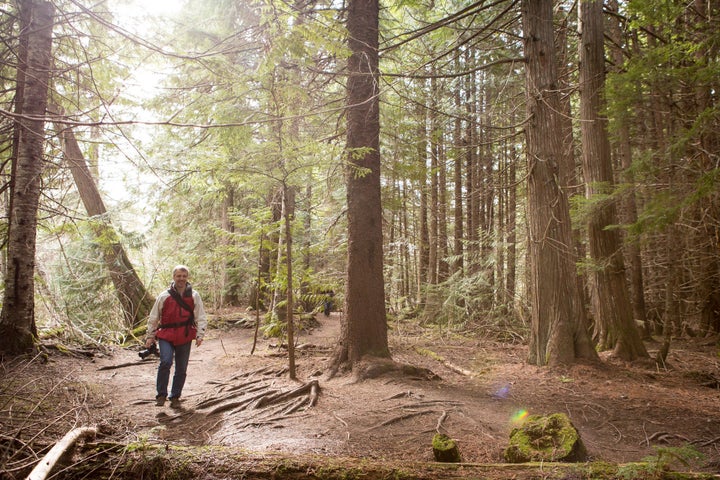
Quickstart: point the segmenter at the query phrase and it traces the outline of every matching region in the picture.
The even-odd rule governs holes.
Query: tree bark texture
[[[125,325],[129,328],[134,328],[140,325],[150,313],[154,303],[154,298],[149,294],[130,261],[116,231],[107,218],[107,211],[99,191],[72,129],[59,124],[55,124],[61,138],[64,158],[69,167],[82,201],[91,220],[93,230],[100,241],[98,243],[103,253],[103,261],[108,270],[124,314]]]
[[[439,189],[438,154],[439,150],[437,129],[438,125],[437,112],[438,108],[435,96],[437,93],[437,85],[433,78],[430,82],[430,107],[427,111],[428,114],[427,121],[429,128],[427,132],[430,152],[430,163],[429,178],[430,182],[429,229],[429,262],[428,275],[425,280],[428,285],[434,285],[438,283],[439,246]]]
[[[626,185],[634,185],[623,198],[620,213],[620,221],[627,226],[637,222],[637,209],[635,180],[632,170],[632,153],[630,129],[631,125],[626,116],[615,119],[618,124],[619,139],[616,152],[617,162],[622,170],[623,181]],[[649,337],[652,330],[652,326],[647,316],[645,299],[641,252],[638,241],[624,241],[625,262],[629,269],[629,281],[634,320],[643,324],[644,328],[643,336]],[[611,40],[611,54],[616,71],[622,69],[624,61],[624,52],[622,46],[628,44],[617,16],[613,16],[613,20],[609,24],[608,29]],[[608,9],[614,13],[619,13],[620,7],[617,0],[608,1]]]
[[[419,228],[417,295],[421,302],[425,303],[425,293],[424,289],[429,277],[431,257],[430,248],[430,240],[428,192],[427,176],[428,178],[427,159],[427,110],[424,105],[418,105],[417,124],[417,136],[416,147],[418,163],[419,179],[418,192],[419,198]]]
[[[20,29],[19,40],[17,48],[17,61],[15,85],[14,112],[20,118],[24,104],[25,78],[27,67],[27,58],[28,40],[30,32],[29,28],[32,12],[32,3],[28,2],[24,4],[19,2],[19,19]],[[14,180],[16,175],[17,161],[21,129],[19,125],[19,119],[14,122],[13,135],[13,149],[10,161],[11,169],[8,185],[11,193],[14,188]],[[12,211],[12,196],[9,196],[7,212]],[[6,273],[5,265],[3,265],[3,274]]]
[[[560,102],[557,84],[557,71],[553,35],[552,0],[523,0],[521,5],[525,47],[528,120],[526,131],[528,170],[529,257],[532,327],[530,345],[529,362],[537,365],[573,363],[577,358],[596,359],[597,355],[592,346],[580,310],[582,306],[576,280],[575,259],[571,230],[568,201],[558,183],[560,162],[563,154],[561,140],[557,133],[560,132]]]
[[[34,275],[36,244],[36,232],[42,170],[43,172],[44,118],[48,101],[48,92],[52,55],[53,5],[48,2],[24,1],[20,9],[31,9],[29,25],[24,25],[28,32],[26,68],[22,111],[23,115],[15,125],[19,130],[17,157],[9,223],[7,251],[8,262],[5,280],[4,302],[0,316],[0,352],[13,355],[32,351],[37,333],[34,312]]]
[[[474,273],[478,270],[474,260],[478,252],[479,211],[477,199],[478,184],[477,173],[477,163],[478,159],[477,148],[479,135],[476,128],[477,120],[477,96],[476,79],[474,75],[467,75],[465,83],[465,92],[466,126],[465,131],[466,147],[466,219],[466,235],[468,242],[466,249],[467,253],[469,273]],[[469,66],[474,65],[473,48],[468,48],[465,53],[465,63]]]
[[[517,222],[517,184],[516,163],[520,160],[514,147],[510,147],[510,156],[508,170],[508,181],[506,182],[509,190],[507,212],[507,227],[506,225],[507,236],[506,240],[507,246],[507,269],[505,282],[508,302],[514,302],[515,298],[516,288],[517,254],[516,244],[517,240],[517,234],[516,230]]]
[[[351,55],[348,61],[347,109],[347,154],[348,252],[345,309],[345,316],[342,323],[340,340],[333,363],[335,368],[343,364],[352,366],[365,356],[390,357],[388,345],[383,273],[383,249],[379,143],[378,26],[379,0],[350,0],[348,4],[348,39]]]
[[[294,197],[289,192],[287,184],[283,182],[283,216],[286,251],[286,255],[285,259],[287,274],[286,305],[287,328],[288,358],[289,377],[294,380],[296,379],[295,348],[294,317],[293,319],[294,305],[293,289],[292,250],[293,243],[292,232],[292,220],[294,217],[294,205],[290,205],[290,201],[294,203]]]
[[[575,154],[575,143],[573,129],[572,99],[575,93],[576,85],[576,79],[573,74],[577,66],[575,58],[571,58],[568,46],[568,37],[570,14],[562,9],[556,7],[555,18],[555,23],[559,25],[555,39],[557,55],[558,75],[558,84],[561,92],[560,97],[561,110],[560,123],[560,130],[562,149],[563,154],[559,166],[559,185],[569,200],[576,196],[584,195],[581,168]],[[585,254],[584,233],[584,228],[575,225],[572,232],[576,258],[583,258]],[[587,306],[588,302],[585,276],[583,272],[579,272],[577,279],[582,304]],[[586,313],[584,308],[581,313]]]
[[[454,164],[453,175],[454,188],[453,192],[454,200],[454,227],[453,254],[455,258],[452,265],[451,272],[462,272],[464,267],[463,256],[464,251],[463,244],[464,233],[463,226],[463,194],[462,171],[463,157],[462,120],[459,115],[454,118],[453,145]],[[455,108],[460,112],[461,102],[461,93],[459,87],[453,91],[454,104]],[[460,60],[456,60],[457,65]]]
[[[634,322],[625,279],[625,270],[619,231],[610,227],[618,223],[615,202],[600,199],[588,218],[588,250],[594,266],[590,269],[591,301],[595,322],[602,325],[602,329],[605,333],[605,344],[600,347],[612,348],[616,355],[626,360],[631,360],[648,355]],[[591,199],[596,195],[609,194],[614,184],[606,118],[601,113],[604,108],[605,60],[604,53],[603,0],[581,0],[579,4],[580,62],[580,105],[584,171],[587,197]]]

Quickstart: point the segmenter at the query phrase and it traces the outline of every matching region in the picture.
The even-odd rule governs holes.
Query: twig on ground
[[[333,412],[333,417],[337,419],[339,421],[346,427],[348,427],[348,423],[338,416],[336,412]]]

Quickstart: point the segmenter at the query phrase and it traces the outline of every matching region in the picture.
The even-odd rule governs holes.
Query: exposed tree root
[[[390,375],[400,376],[405,378],[409,377],[424,380],[436,380],[441,378],[429,369],[401,363],[386,358],[374,357],[365,357],[360,361],[355,363],[352,369],[354,380],[358,382],[383,376]]]
[[[368,430],[371,430],[390,425],[401,421],[419,416],[438,412],[431,410],[425,410],[423,411],[411,412],[395,417],[389,419],[384,421],[379,424],[372,427]]]
[[[224,381],[210,383],[214,386],[187,411],[175,416],[166,418],[163,423],[169,423],[178,418],[188,414],[201,413],[208,416],[217,416],[224,416],[212,425],[215,427],[230,418],[233,426],[240,428],[265,425],[277,423],[301,411],[316,405],[320,389],[318,380],[312,380],[289,390],[280,386],[278,378],[287,372],[287,368],[268,368],[238,374]]]

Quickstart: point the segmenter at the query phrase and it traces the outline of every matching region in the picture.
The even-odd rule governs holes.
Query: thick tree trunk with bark
[[[630,132],[630,123],[627,116],[615,119],[618,124],[619,137],[616,155],[623,174],[624,183],[634,186],[627,193],[623,199],[620,212],[622,224],[631,225],[637,221],[637,209],[635,179],[632,170],[632,154]],[[649,337],[652,330],[652,326],[647,317],[641,252],[638,241],[625,241],[624,246],[625,260],[629,270],[629,281],[634,320],[644,325],[643,335]],[[624,52],[622,46],[627,45],[620,22],[615,15],[608,28],[611,41],[611,53],[615,70],[623,69],[624,59]],[[620,8],[617,0],[611,0],[606,7],[615,14],[619,13]]]
[[[345,316],[342,323],[340,340],[331,369],[336,370],[342,365],[352,367],[365,356],[390,358],[388,345],[383,273],[383,250],[381,193],[380,182],[378,56],[378,0],[350,0],[348,4],[348,17],[347,22],[351,55],[348,61],[347,109],[347,169],[346,173],[348,212],[348,253],[345,308]]]
[[[577,67],[570,57],[568,45],[568,35],[570,14],[563,9],[560,5],[556,5],[555,23],[559,25],[555,39],[557,52],[558,82],[560,89],[560,102],[561,106],[560,129],[562,149],[563,153],[559,168],[559,183],[569,201],[576,196],[584,195],[580,168],[577,163],[573,130],[572,98],[575,92],[576,80],[573,76]],[[577,258],[585,257],[584,229],[574,225],[572,232],[574,246]],[[585,276],[581,271],[577,276],[578,287],[583,307],[588,304]],[[585,306],[581,313],[585,314]]]
[[[48,101],[48,89],[52,59],[53,5],[48,2],[24,1],[20,9],[32,8],[29,25],[24,25],[28,32],[26,70],[21,77],[25,79],[23,99],[22,116],[16,126],[19,130],[17,157],[11,201],[7,250],[8,262],[4,288],[4,299],[0,316],[0,352],[13,355],[29,352],[34,349],[34,340],[37,335],[34,312],[34,277],[37,219],[40,194],[41,175],[43,170],[44,118]]]
[[[605,347],[613,349],[614,354],[626,360],[631,360],[648,355],[634,322],[625,280],[625,270],[620,238],[618,230],[610,227],[617,224],[616,206],[613,202],[600,200],[593,209],[588,220],[588,245],[593,267],[590,271],[591,299],[595,319],[605,333]],[[605,79],[603,23],[603,0],[581,0],[579,4],[580,54],[580,99],[583,163],[586,186],[586,194],[590,199],[595,195],[609,194],[614,184],[606,118],[602,116],[604,83]]]
[[[574,251],[571,232],[568,201],[558,183],[560,161],[562,157],[562,146],[558,135],[560,104],[557,83],[557,68],[554,48],[552,0],[523,0],[521,5],[525,45],[528,122],[526,128],[528,172],[529,262],[531,286],[532,326],[529,361],[536,365],[571,363],[578,358],[596,359],[597,355],[592,346],[584,319],[576,277]]]
[[[99,191],[72,130],[60,124],[55,124],[61,138],[64,158],[68,165],[88,215],[91,219],[93,230],[97,238],[102,239],[99,243],[103,253],[103,261],[109,271],[119,301],[122,307],[126,326],[132,328],[139,326],[149,314],[154,304],[154,297],[148,293],[142,281],[137,274],[120,241],[116,231],[107,218],[107,211]]]

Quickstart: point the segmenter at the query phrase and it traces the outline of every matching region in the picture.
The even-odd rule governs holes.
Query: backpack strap
[[[176,302],[179,306],[189,312],[190,312],[190,316],[188,320],[184,322],[173,323],[162,326],[161,324],[160,328],[175,328],[185,326],[186,330],[186,335],[188,334],[190,326],[196,326],[195,321],[194,312],[192,308],[185,302],[179,292],[172,287],[167,290],[170,295]]]

